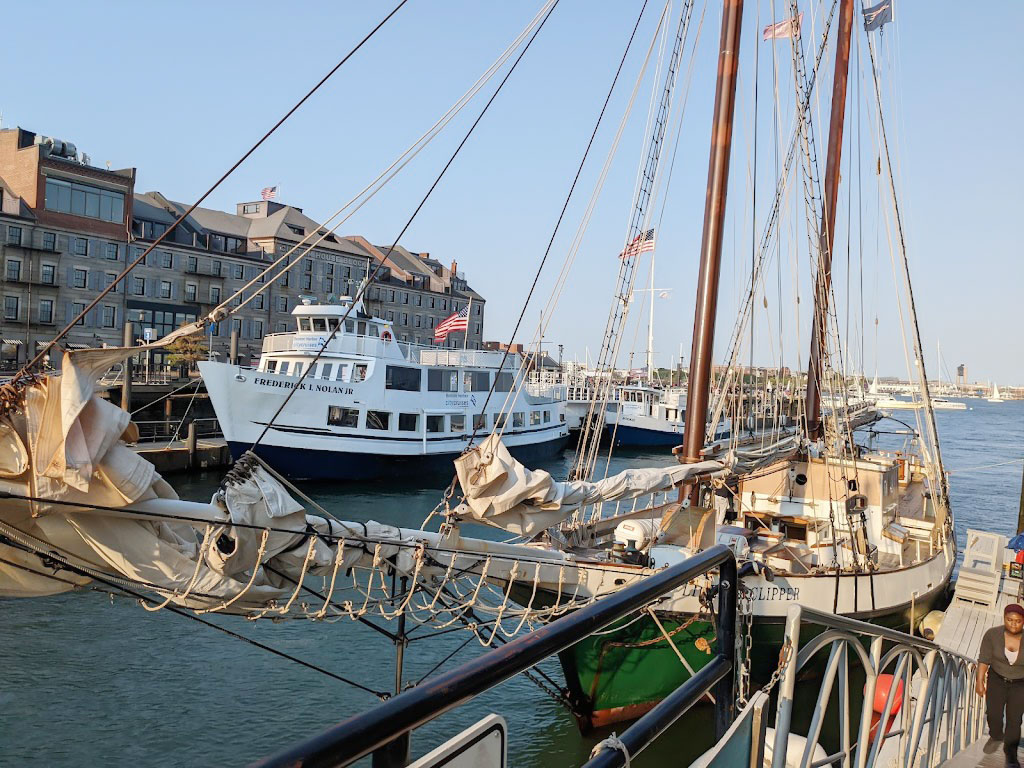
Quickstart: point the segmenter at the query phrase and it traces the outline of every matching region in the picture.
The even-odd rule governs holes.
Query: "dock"
[[[132,445],[133,450],[154,465],[161,474],[197,469],[207,469],[231,466],[232,460],[231,455],[225,439],[221,437],[213,437],[188,440],[170,440]]]
[[[999,534],[968,529],[964,561],[959,572],[952,602],[947,609],[935,641],[941,647],[972,659],[977,659],[982,637],[987,628],[1002,625],[1002,616],[1005,606],[1021,599],[1022,583],[1020,566],[1013,562],[1015,553],[1007,548],[1008,538]]]

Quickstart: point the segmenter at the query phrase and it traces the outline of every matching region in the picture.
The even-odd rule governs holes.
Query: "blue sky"
[[[172,7],[130,2],[50,3],[45,16],[25,4],[5,7],[6,42],[0,53],[0,108],[4,122],[73,141],[97,163],[138,167],[138,191],[157,189],[177,200],[192,201],[390,8],[380,3],[179,2]],[[929,373],[935,375],[935,343],[940,340],[947,370],[966,362],[972,379],[1024,384],[1021,294],[1024,278],[1017,224],[1023,201],[1024,156],[1019,147],[1022,105],[1024,6],[1011,0],[975,4],[902,2],[878,46],[889,136],[898,164],[899,192]],[[406,247],[457,263],[488,301],[487,338],[508,338],[641,3],[562,0],[532,48],[402,242]],[[438,0],[413,0],[206,203],[229,211],[268,184],[280,184],[283,200],[323,219],[385,167],[457,99],[538,10],[540,2],[475,3]],[[851,367],[884,374],[905,374],[890,252],[879,219],[877,160],[867,69],[852,80],[837,242],[837,299]],[[656,285],[673,290],[657,303],[656,364],[666,365],[690,339],[721,4],[711,1],[697,38],[704,0],[697,0],[683,65],[696,41],[693,76],[658,243]],[[781,143],[787,142],[793,114],[788,42],[775,43],[780,98],[772,95],[772,43],[760,43],[754,29],[771,22],[771,3],[747,1],[719,316],[719,348],[723,353],[749,269],[752,236],[751,187],[756,177],[758,237],[774,184],[772,124],[778,112]],[[599,348],[628,223],[652,77],[647,77],[567,286],[545,336],[571,358]],[[755,323],[755,362],[804,367],[810,319],[806,239],[799,205],[788,204],[784,218],[783,270],[771,272]],[[340,230],[389,244],[396,235],[483,103],[479,99],[387,189]],[[528,316],[528,341],[609,147],[662,6],[652,1]],[[826,63],[815,120],[822,171],[831,67]],[[820,32],[821,5],[803,3],[807,46]],[[623,346],[642,357],[647,329],[629,324]],[[755,81],[758,95],[758,163],[754,168],[752,107]],[[856,195],[857,166],[863,170],[860,206]],[[844,274],[847,249],[855,277]],[[865,318],[859,319],[862,274]],[[776,0],[776,19],[788,4]]]

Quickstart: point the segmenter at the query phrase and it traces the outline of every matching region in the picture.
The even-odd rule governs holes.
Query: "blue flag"
[[[893,0],[883,0],[876,5],[870,8],[865,8],[863,11],[865,31],[870,32],[881,28],[884,24],[892,21],[893,17],[892,4]]]

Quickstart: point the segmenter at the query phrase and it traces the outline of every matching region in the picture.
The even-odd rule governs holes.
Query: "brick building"
[[[233,213],[198,207],[79,324],[64,339],[71,348],[121,344],[125,319],[132,321],[135,340],[140,341],[148,328],[158,337],[209,312],[214,307],[245,289],[232,303],[245,305],[229,320],[209,329],[208,341],[212,356],[226,357],[231,329],[238,330],[241,362],[256,362],[265,334],[291,329],[291,310],[303,297],[326,302],[354,293],[376,264],[382,265],[375,281],[365,292],[367,311],[394,321],[399,340],[431,344],[435,324],[472,302],[467,346],[481,347],[485,300],[470,289],[454,262],[449,269],[425,253],[414,254],[399,246],[387,253],[361,237],[326,236],[313,248],[297,245],[309,235],[318,240],[323,230],[299,208],[268,200],[239,203]],[[0,320],[0,365],[10,368],[29,359],[38,347],[69,322],[131,262],[178,219],[188,207],[157,192],[135,193],[135,169],[108,170],[95,167],[69,143],[17,129],[0,131],[0,261],[3,265],[3,311]],[[245,288],[270,262],[295,248],[287,263],[301,262],[266,287],[263,280]],[[467,341],[461,332],[450,335],[446,345],[460,347]],[[152,364],[160,366],[163,356],[158,354]]]

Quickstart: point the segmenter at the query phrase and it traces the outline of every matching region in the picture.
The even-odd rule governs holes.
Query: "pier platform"
[[[190,445],[188,440],[163,441],[137,444],[132,447],[137,453],[154,465],[161,474],[197,469],[228,467],[232,462],[230,451],[224,438],[201,438],[194,441],[194,446]]]
[[[953,600],[947,609],[935,641],[940,646],[972,659],[977,659],[982,637],[987,629],[1002,624],[1002,613],[1005,606],[1020,599],[1022,586],[1019,566],[1012,562],[1015,553],[1007,549],[1008,537],[993,533],[968,529],[964,560],[958,575]]]

